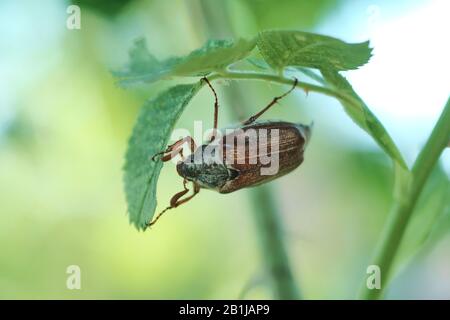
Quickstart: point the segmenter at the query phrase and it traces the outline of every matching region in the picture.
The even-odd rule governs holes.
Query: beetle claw
[[[151,157],[152,162],[153,161],[157,161],[154,159],[158,156],[162,155],[164,152],[160,152],[155,154]]]

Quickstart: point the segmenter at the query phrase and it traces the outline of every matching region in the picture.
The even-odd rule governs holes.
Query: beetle
[[[214,108],[214,125],[211,138],[209,142],[198,147],[191,136],[185,137],[168,146],[165,150],[154,155],[152,161],[159,155],[161,161],[166,162],[180,154],[181,159],[176,166],[177,173],[183,178],[183,190],[175,194],[170,201],[170,205],[157,215],[147,226],[153,225],[167,210],[175,208],[191,199],[199,193],[202,188],[216,191],[220,193],[230,193],[248,187],[256,186],[276,179],[290,172],[299,166],[303,161],[304,150],[310,138],[311,132],[311,126],[283,121],[255,121],[263,114],[284,97],[294,90],[299,80],[295,79],[292,88],[282,95],[276,97],[263,109],[243,122],[240,126],[233,128],[219,138],[221,131],[217,130],[219,105],[217,94],[207,78],[203,76],[202,80],[210,87],[215,99]],[[278,160],[278,170],[271,174],[262,174],[262,170],[267,169],[261,159],[275,156]],[[183,146],[186,142],[190,147],[191,154],[186,158],[183,154]],[[190,181],[192,185],[193,193],[186,197],[190,189],[186,186]],[[241,144],[235,144],[240,139]],[[274,141],[275,135],[279,140]]]

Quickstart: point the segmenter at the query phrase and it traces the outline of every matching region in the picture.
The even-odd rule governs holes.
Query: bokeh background
[[[145,37],[151,52],[161,59],[174,55],[183,55],[200,46],[210,37],[250,37],[263,29],[286,28],[324,33],[351,42],[371,40],[375,55],[367,66],[347,74],[349,80],[390,132],[410,165],[428,136],[450,92],[450,49],[448,39],[450,2],[446,1],[366,1],[234,0],[224,1],[174,0],[75,1],[81,8],[81,30],[67,30],[66,25],[68,1],[1,0],[0,5],[0,298],[49,298],[200,299],[273,298],[265,280],[263,264],[265,252],[259,246],[248,190],[226,195],[204,191],[195,200],[167,214],[151,231],[139,232],[128,223],[122,183],[122,169],[127,142],[140,105],[174,81],[128,90],[117,87],[109,70],[120,68],[127,60],[128,49],[136,38]],[[354,298],[364,279],[367,265],[392,201],[392,170],[390,161],[361,129],[349,120],[337,102],[329,98],[298,91],[264,116],[307,123],[314,119],[315,130],[303,165],[291,174],[271,183],[285,230],[285,237],[296,279],[304,297],[333,299]],[[387,298],[450,298],[450,240],[449,185],[450,157],[447,149],[426,190],[405,239]],[[219,121],[223,127],[232,121],[227,109],[231,103],[244,115],[249,115],[286,89],[277,85],[249,82],[215,83],[222,105]],[[203,90],[192,101],[176,127],[192,129],[194,119],[212,123],[212,98],[209,91]],[[170,162],[163,170],[158,189],[159,207],[164,207],[174,193],[180,189],[181,182]],[[81,267],[82,290],[68,290],[66,269],[70,264]]]

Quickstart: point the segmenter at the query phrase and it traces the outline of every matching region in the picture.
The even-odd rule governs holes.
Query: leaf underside
[[[139,114],[131,136],[126,154],[126,160],[124,168],[124,182],[130,222],[135,225],[137,229],[145,230],[147,224],[153,217],[157,205],[156,196],[156,187],[159,175],[163,165],[161,161],[152,161],[151,157],[165,148],[172,129],[186,106],[201,86],[198,84],[189,84],[172,87],[144,105]]]
[[[127,68],[121,71],[116,71],[112,74],[118,78],[118,83],[122,86],[126,86],[141,82],[151,83],[162,79],[166,79],[175,76],[204,76],[210,73],[221,69],[248,56],[256,44],[255,40],[250,40],[240,39],[236,41],[232,40],[209,40],[200,48],[183,57],[173,57],[159,62],[148,50],[144,38],[136,40],[129,53],[129,62]]]

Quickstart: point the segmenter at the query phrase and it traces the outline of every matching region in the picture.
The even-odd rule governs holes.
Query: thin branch
[[[256,72],[242,71],[222,71],[224,72],[214,74],[207,77],[211,81],[218,79],[250,80],[258,80],[272,82],[289,85],[293,84],[294,79],[284,77],[284,76],[267,73]],[[297,87],[302,89],[308,92],[314,92],[323,94],[337,99],[340,101],[344,101],[349,103],[356,108],[359,108],[359,103],[356,99],[349,95],[343,92],[329,87],[325,87],[309,83],[308,82],[298,81]]]
[[[381,273],[385,283],[389,280],[390,272],[400,245],[403,236],[411,217],[418,199],[423,189],[432,170],[436,164],[441,154],[446,147],[450,136],[450,97],[445,107],[426,144],[420,153],[414,164],[412,171],[412,177],[409,187],[405,189],[403,197],[401,197],[396,201],[383,230],[380,240],[376,249],[372,264],[379,266]],[[364,285],[360,295],[360,299],[377,299],[381,297],[386,284],[382,283],[382,289],[369,289],[364,280]],[[396,179],[402,179],[397,173]]]

